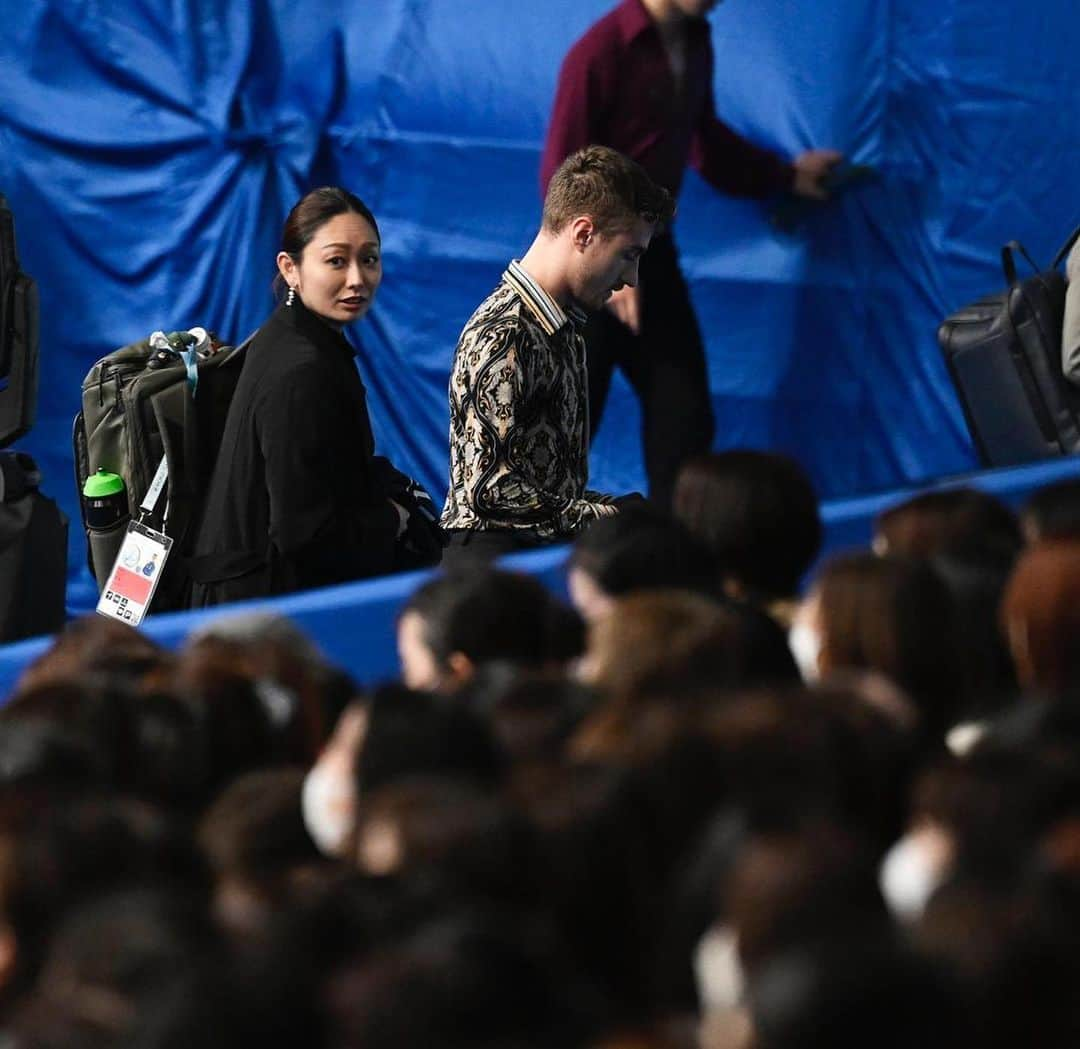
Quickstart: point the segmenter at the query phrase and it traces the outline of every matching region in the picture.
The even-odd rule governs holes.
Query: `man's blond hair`
[[[557,234],[573,219],[582,215],[590,217],[599,233],[609,235],[630,229],[636,220],[663,226],[674,216],[675,201],[668,191],[654,182],[639,164],[609,147],[593,145],[577,151],[566,158],[556,171],[549,184],[544,204],[542,224],[546,231]]]

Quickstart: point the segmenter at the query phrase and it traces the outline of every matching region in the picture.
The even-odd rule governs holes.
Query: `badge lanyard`
[[[140,519],[129,523],[118,555],[114,563],[96,608],[99,614],[138,626],[145,616],[158,584],[173,543],[170,537],[149,527],[142,522],[151,518],[168,477],[167,459],[163,456],[154,477],[140,505]]]

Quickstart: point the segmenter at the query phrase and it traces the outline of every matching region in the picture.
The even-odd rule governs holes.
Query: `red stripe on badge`
[[[111,589],[116,593],[138,603],[145,604],[148,598],[151,587],[151,581],[122,567],[117,567],[112,580]]]

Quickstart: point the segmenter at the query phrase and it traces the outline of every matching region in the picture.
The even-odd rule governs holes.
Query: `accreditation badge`
[[[173,542],[171,538],[134,520],[129,525],[122,544],[96,608],[99,614],[138,626],[144,617],[154,595]]]

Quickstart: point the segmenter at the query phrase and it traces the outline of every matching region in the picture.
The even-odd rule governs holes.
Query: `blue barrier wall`
[[[168,648],[178,648],[191,630],[215,618],[252,607],[271,609],[292,618],[322,649],[326,656],[365,686],[397,676],[398,667],[395,631],[396,617],[407,598],[430,573],[411,573],[342,585],[283,597],[272,601],[244,603],[212,610],[150,616],[139,629]],[[871,540],[873,519],[883,510],[915,493],[913,489],[827,501],[821,508],[824,531],[822,558],[847,550],[867,547]],[[1018,509],[1035,489],[1059,480],[1080,478],[1080,457],[1071,457],[1004,470],[988,471],[939,483],[938,488],[971,483]],[[502,566],[534,574],[552,591],[566,600],[565,562],[569,548],[560,546],[503,558]],[[0,703],[7,696],[25,667],[49,647],[51,638],[37,638],[0,646]]]
[[[72,570],[83,560],[68,444],[80,379],[95,358],[154,329],[206,324],[227,337],[242,338],[267,315],[279,225],[295,197],[315,184],[339,180],[368,199],[384,228],[386,277],[375,309],[356,331],[380,448],[441,496],[446,485],[446,383],[456,333],[510,258],[525,249],[537,222],[539,149],[559,61],[568,44],[608,6],[608,0],[550,0],[545,4],[484,0],[191,0],[182,4],[155,0],[0,0],[0,187],[14,206],[24,266],[40,282],[42,306],[42,378],[38,427],[21,444],[45,469],[47,487],[73,516]],[[691,176],[684,191],[677,231],[706,335],[720,446],[747,445],[783,449],[803,460],[825,496],[880,490],[971,467],[972,451],[933,337],[942,315],[1000,284],[996,249],[1017,235],[1044,261],[1080,214],[1075,175],[1080,147],[1080,79],[1073,74],[1080,33],[1073,0],[830,0],[728,0],[713,13],[718,108],[739,130],[786,153],[828,144],[880,169],[879,182],[852,193],[789,236],[772,231],[762,204],[722,198]],[[636,405],[617,385],[593,457],[596,488],[641,488]]]

